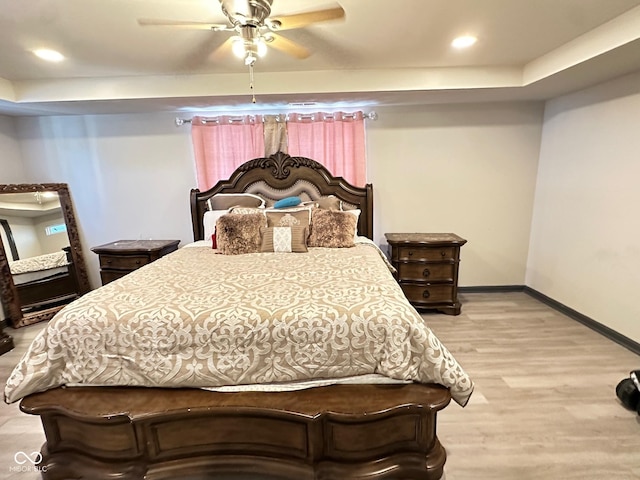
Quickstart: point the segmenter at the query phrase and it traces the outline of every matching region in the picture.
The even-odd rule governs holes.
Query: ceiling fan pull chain
[[[253,64],[249,64],[250,78],[250,88],[252,95],[252,103],[255,104],[256,102],[254,87],[254,77]]]

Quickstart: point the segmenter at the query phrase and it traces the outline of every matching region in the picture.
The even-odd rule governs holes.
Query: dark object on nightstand
[[[466,240],[452,233],[387,233],[385,236],[391,249],[391,262],[397,271],[395,276],[407,298],[416,308],[425,309],[435,309],[445,314],[454,315],[460,314],[461,306],[457,298],[458,269],[460,258],[460,247],[465,244]]]
[[[99,255],[101,282],[104,285],[156,260],[161,257],[176,250],[180,241],[178,240],[119,240],[111,243],[92,248],[91,250]]]

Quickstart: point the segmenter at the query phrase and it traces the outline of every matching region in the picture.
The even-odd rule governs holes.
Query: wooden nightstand
[[[458,270],[460,258],[460,247],[465,244],[466,240],[452,233],[387,233],[385,236],[391,249],[391,263],[397,269],[396,278],[407,298],[416,308],[427,309],[435,309],[445,314],[458,315],[462,309],[457,297]]]
[[[158,259],[163,256],[174,251],[178,248],[179,240],[120,240],[92,248],[91,250],[99,255],[100,271],[102,284],[104,285]]]

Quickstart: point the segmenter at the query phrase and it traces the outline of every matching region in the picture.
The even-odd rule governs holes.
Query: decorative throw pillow
[[[266,210],[267,224],[268,227],[273,227],[277,226],[284,227],[300,226],[309,228],[311,221],[311,208],[302,208],[300,209],[278,210],[272,210],[268,209]]]
[[[227,210],[232,207],[236,206],[243,207],[252,207],[256,208],[260,207],[264,207],[265,203],[264,199],[256,195],[247,193],[233,193],[229,194],[222,193],[216,194],[207,200],[209,210]]]
[[[330,210],[342,210],[342,201],[332,194],[328,196],[323,196],[315,200],[307,201],[300,204],[314,208],[320,208]]]
[[[252,214],[259,213],[264,215],[265,211],[265,209],[263,208],[245,207],[232,207],[229,211],[229,213],[238,214]]]
[[[264,215],[260,213],[243,215],[229,214],[223,216],[219,218],[216,224],[216,239],[218,252],[227,255],[233,255],[259,252],[261,247],[261,239],[260,228],[265,227],[265,219]]]
[[[350,213],[332,210],[314,209],[312,216],[312,224],[311,233],[309,239],[309,246],[316,247],[342,248],[354,246],[354,242],[357,226],[357,217]]]
[[[291,196],[293,197],[287,197],[279,200],[274,203],[273,208],[277,209],[294,207],[300,204],[301,203],[301,199],[300,198],[296,196]]]
[[[262,241],[261,252],[291,252],[298,253],[307,252],[306,240],[307,238],[307,227],[294,226],[292,227],[270,227],[261,229],[262,237]]]
[[[330,196],[325,196],[321,197],[317,200],[316,200],[318,208],[329,210],[342,210],[342,203],[340,199],[333,195],[328,195]]]

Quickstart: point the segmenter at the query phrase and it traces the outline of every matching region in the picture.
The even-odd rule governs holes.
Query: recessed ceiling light
[[[458,37],[453,40],[451,45],[455,48],[466,48],[471,46],[476,43],[477,39],[476,37],[472,36],[461,36],[459,37]]]
[[[61,53],[54,50],[46,49],[40,49],[32,51],[35,55],[44,60],[52,62],[58,62],[63,61],[65,57]]]

